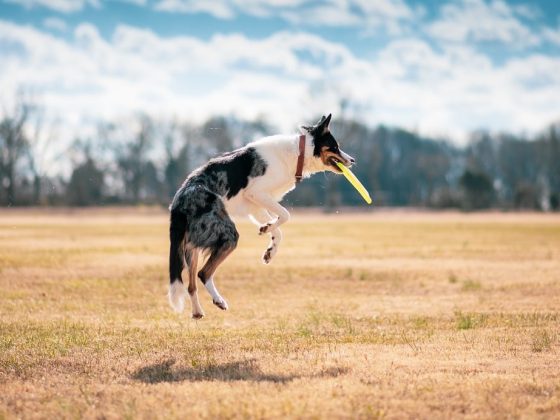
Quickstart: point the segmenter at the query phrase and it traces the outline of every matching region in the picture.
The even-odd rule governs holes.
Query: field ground
[[[226,313],[213,306],[205,290],[199,290],[206,317],[198,322],[191,319],[189,312],[177,315],[167,305],[167,215],[163,212],[124,211],[51,213],[3,211],[0,217],[0,418],[248,418],[333,418],[459,418],[560,418],[560,215],[486,214],[380,212],[367,215],[353,214],[327,216],[296,213],[284,228],[285,240],[270,267],[259,262],[268,240],[257,235],[255,226],[240,221],[241,241],[235,254],[219,269],[215,281],[231,307]]]

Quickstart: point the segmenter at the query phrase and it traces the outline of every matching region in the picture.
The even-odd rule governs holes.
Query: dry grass
[[[259,263],[267,242],[252,225],[240,222],[241,240],[238,250],[219,270],[216,283],[232,308],[225,313],[214,307],[204,289],[200,293],[207,317],[199,322],[171,312],[166,303],[167,216],[158,212],[0,213],[0,418],[183,418],[187,417],[260,418],[306,417],[384,418],[517,417],[549,418],[560,417],[560,217],[543,215],[483,215],[394,213],[342,216],[295,215],[284,230],[286,238],[271,267]]]

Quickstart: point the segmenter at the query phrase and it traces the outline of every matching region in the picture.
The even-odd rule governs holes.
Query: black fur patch
[[[254,148],[245,147],[212,159],[205,165],[192,172],[177,192],[170,207],[173,221],[183,219],[185,226],[187,241],[192,245],[199,248],[216,249],[225,246],[235,246],[239,237],[235,225],[228,215],[223,202],[220,198],[232,198],[248,185],[249,179],[264,175],[267,167],[266,163],[258,154]]]
[[[236,246],[239,236],[234,223],[227,214],[224,204],[215,193],[213,193],[201,186],[193,186],[188,188],[180,190],[181,194],[173,203],[176,207],[171,207],[172,222],[183,219],[185,228],[183,235],[186,233],[186,239],[189,244],[197,248],[204,249],[218,249],[223,246]]]
[[[313,141],[314,149],[313,153],[315,157],[319,157],[323,148],[323,147],[327,147],[329,151],[339,154],[339,146],[337,142],[328,129],[329,124],[331,119],[331,114],[327,117],[323,116],[315,125],[311,126],[305,126],[304,128],[308,130],[313,137]]]
[[[329,131],[323,134],[313,135],[314,152],[313,150],[314,156],[319,157],[323,148],[323,147],[327,146],[328,150],[338,154],[340,153],[338,143]]]
[[[250,177],[262,176],[266,171],[266,164],[258,154],[254,148],[243,148],[223,155],[214,159],[210,160],[204,169],[204,173],[214,181],[219,189],[220,195],[226,195],[228,199],[237,195],[239,191],[247,186]],[[225,185],[221,183],[224,176],[226,180]]]
[[[194,185],[201,185],[220,196],[230,199],[238,194],[240,190],[246,187],[251,177],[257,177],[265,174],[267,166],[265,162],[252,147],[245,147],[212,159],[205,165],[192,172],[181,188],[182,190]]]
[[[182,245],[185,234],[186,225],[185,218],[178,214],[171,213],[170,228],[170,246],[169,265],[170,281],[172,282],[177,279],[182,282],[181,274],[183,269],[183,258],[181,254],[183,250]]]

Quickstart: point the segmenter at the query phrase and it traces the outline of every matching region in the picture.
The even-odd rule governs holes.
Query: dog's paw
[[[192,318],[196,320],[201,319],[204,317],[204,313],[202,312],[193,312],[192,314]]]
[[[262,235],[268,232],[269,232],[270,228],[272,225],[272,223],[268,223],[264,225],[262,225],[259,229],[259,235]]]
[[[266,249],[263,255],[262,260],[264,264],[269,264],[272,259],[276,253],[276,247],[271,246]]]
[[[214,305],[215,305],[218,307],[223,310],[227,310],[228,309],[228,305],[226,301],[222,298],[221,300],[213,300]]]

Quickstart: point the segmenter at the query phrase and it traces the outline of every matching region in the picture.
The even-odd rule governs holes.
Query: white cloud
[[[43,20],[43,26],[48,29],[55,31],[61,32],[65,32],[68,28],[67,23],[62,19],[55,17],[48,17]]]
[[[220,0],[207,1],[201,0],[161,0],[154,6],[155,10],[168,12],[191,13],[207,13],[215,17],[223,19],[230,19],[234,17],[234,12],[228,1]]]
[[[8,96],[13,95],[17,86],[26,86],[41,92],[46,107],[66,122],[71,128],[79,131],[99,118],[110,119],[136,111],[144,111],[160,115],[175,115],[200,121],[215,113],[235,113],[241,117],[252,118],[264,113],[279,113],[279,109],[302,111],[296,106],[290,106],[290,102],[299,100],[296,92],[303,94],[308,79],[319,77],[322,71],[315,65],[298,57],[298,53],[305,51],[326,63],[343,59],[346,49],[313,36],[304,34],[279,34],[261,41],[253,41],[239,35],[217,36],[206,42],[191,37],[161,38],[151,32],[124,26],[118,27],[111,41],[104,40],[93,25],[83,24],[76,27],[73,42],[67,42],[32,28],[5,22],[0,22],[0,37],[11,50],[0,52],[6,58],[0,70],[0,90]],[[284,128],[296,123],[293,118],[280,122]]]
[[[533,20],[538,18],[542,16],[542,12],[536,5],[532,4],[519,4],[515,5],[510,6],[514,13],[519,16],[528,19]]]
[[[405,40],[390,43],[380,55],[378,70],[379,80],[369,94],[374,98],[382,121],[418,127],[422,132],[448,134],[457,139],[465,138],[467,132],[480,128],[518,132],[524,130],[536,132],[560,116],[560,99],[553,93],[560,90],[560,58],[535,54],[522,58],[512,59],[500,66],[494,65],[489,58],[469,47],[450,47],[442,52],[437,52],[427,44],[416,40]]]
[[[401,32],[401,26],[419,16],[419,11],[410,7],[404,0],[331,0],[323,2],[318,2],[311,0],[216,0],[211,2],[204,0],[158,0],[154,8],[160,11],[186,13],[197,13],[204,12],[223,19],[230,19],[242,14],[260,17],[280,17],[294,24],[310,26],[356,26],[370,31],[381,28],[387,29],[392,33]]]
[[[71,13],[80,11],[88,6],[96,8],[99,8],[103,6],[104,0],[4,0],[5,2],[17,4],[27,9],[31,9],[40,7],[63,13]],[[105,0],[105,3],[112,1],[118,1],[133,4],[137,6],[147,6],[147,0]]]
[[[118,26],[110,40],[102,38],[94,25],[82,24],[75,29],[72,40],[68,41],[31,27],[0,21],[0,54],[4,58],[0,70],[0,90],[9,98],[18,86],[26,86],[40,92],[46,108],[63,121],[69,136],[91,131],[97,119],[114,119],[140,110],[158,116],[171,116],[199,122],[215,114],[233,114],[245,119],[265,115],[282,130],[288,130],[320,113],[332,112],[338,117],[340,99],[349,99],[360,114],[351,115],[373,124],[382,122],[416,129],[425,134],[446,134],[462,140],[469,131],[480,128],[514,131],[524,130],[537,131],[560,116],[560,72],[560,58],[534,54],[506,61],[503,65],[496,65],[486,56],[469,47],[452,45],[437,50],[426,42],[411,38],[392,41],[372,59],[359,58],[344,46],[307,33],[280,32],[258,41],[241,35],[215,35],[207,41],[188,36],[164,38],[150,31],[127,26]]]
[[[555,29],[551,28],[544,28],[542,31],[542,35],[543,39],[553,44],[560,46],[560,27]]]
[[[346,8],[330,4],[332,5],[322,5],[302,10],[282,10],[279,15],[290,23],[298,25],[317,26],[330,26],[337,27],[354,26],[362,24],[362,18],[354,12]]]
[[[125,3],[129,3],[138,6],[145,6],[149,3],[148,2],[147,0],[117,0]]]
[[[81,10],[87,5],[94,7],[100,7],[100,0],[5,0],[6,2],[18,4],[28,9],[39,7],[42,7],[64,13],[69,13]]]
[[[441,16],[429,25],[428,32],[434,37],[439,40],[459,42],[472,41],[482,42],[487,41],[496,41],[508,44],[515,48],[534,46],[540,43],[539,37],[521,20],[520,15],[525,17],[533,9],[521,7],[513,8],[501,0],[493,0],[488,2],[484,0],[462,0],[457,2],[446,3],[441,8],[440,12]]]

